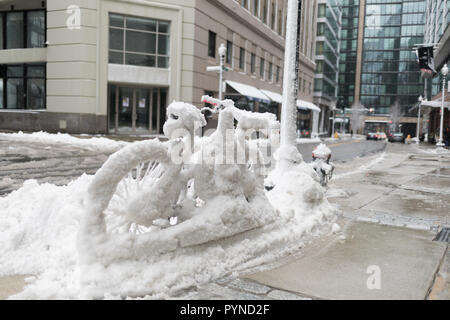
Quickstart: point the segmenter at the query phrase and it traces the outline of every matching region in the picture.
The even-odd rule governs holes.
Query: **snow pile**
[[[83,202],[88,187],[92,181],[92,176],[85,175],[67,186],[60,187],[49,184],[40,185],[33,181],[27,181],[22,188],[4,198],[0,198],[0,276],[16,274],[28,274],[36,276],[28,279],[28,285],[23,292],[10,298],[17,299],[75,299],[119,295],[126,297],[168,298],[182,289],[215,280],[224,276],[233,275],[252,267],[271,262],[288,254],[306,243],[319,234],[330,231],[329,224],[324,229],[318,228],[323,224],[333,220],[332,211],[324,205],[317,206],[315,200],[319,199],[321,193],[312,186],[303,199],[298,187],[308,187],[308,182],[303,183],[296,177],[286,181],[285,187],[279,187],[270,192],[271,203],[280,205],[281,216],[274,222],[249,231],[244,234],[238,234],[220,241],[214,241],[196,246],[188,246],[160,254],[143,256],[139,259],[124,260],[105,266],[99,263],[92,265],[87,268],[80,265],[76,244],[77,233],[83,216]],[[207,221],[192,221],[193,230],[191,236],[200,236],[206,232],[215,233],[214,223]],[[218,207],[224,207],[224,202],[218,199],[218,203],[210,205],[209,210],[212,215]],[[202,224],[210,229],[199,228]],[[286,192],[295,197],[285,196]],[[116,248],[109,248],[113,253]],[[79,280],[82,275],[83,285]],[[292,188],[286,189],[289,184]]]
[[[271,117],[238,112],[232,106],[221,111],[217,130],[209,137],[200,139],[198,144],[190,145],[195,139],[190,135],[197,127],[203,116],[188,105],[174,102],[168,109],[168,121],[163,129],[174,139],[165,142],[150,140],[133,143],[113,154],[93,177],[84,175],[67,186],[59,187],[48,184],[39,185],[34,181],[27,181],[22,188],[0,200],[0,275],[17,274],[33,274],[25,291],[12,298],[32,299],[69,298],[142,297],[148,295],[152,298],[170,297],[185,289],[276,260],[299,248],[316,236],[334,231],[335,210],[325,198],[316,173],[302,158],[295,146],[284,145],[274,155],[279,164],[268,176],[265,183],[273,188],[266,193],[258,167],[263,167],[262,158],[252,159],[250,154],[255,145],[240,136],[244,129],[268,129],[276,127]],[[179,163],[173,161],[174,149],[176,155],[185,154],[187,150],[194,150],[193,154]],[[225,159],[227,154],[234,156],[235,151],[243,156],[243,161]],[[235,130],[234,122],[237,116],[244,122]],[[179,222],[171,226],[169,220]]]
[[[314,157],[322,159],[326,159],[331,155],[331,151],[325,144],[321,143],[313,150],[313,157]]]
[[[321,143],[322,141],[322,139],[317,137],[315,138],[297,138],[297,140],[296,140],[298,144],[302,144],[317,143]]]
[[[76,274],[77,267],[76,236],[82,214],[81,205],[87,186],[90,182],[92,177],[84,175],[67,186],[60,187],[50,184],[39,185],[35,180],[29,180],[24,183],[23,187],[0,199],[0,276],[19,274],[38,275],[37,281],[28,289],[30,293],[24,297],[35,299],[47,299],[67,296],[69,292],[78,290],[78,278]]]
[[[51,134],[43,131],[30,133],[30,134],[19,131],[18,133],[0,133],[0,138],[2,137],[13,140],[20,141],[31,142],[35,142],[49,144],[66,144],[98,150],[108,151],[112,152],[120,149],[128,144],[127,142],[119,141],[115,141],[107,138],[99,137],[92,137],[87,139],[77,138],[72,136],[68,134],[56,133],[58,134]]]

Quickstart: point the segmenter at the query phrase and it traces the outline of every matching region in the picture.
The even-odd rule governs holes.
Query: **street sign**
[[[213,71],[220,72],[221,68],[220,66],[211,66],[206,68],[208,72],[209,71]]]
[[[207,71],[220,72],[221,68],[220,66],[211,66],[206,68]],[[227,72],[231,70],[231,69],[225,66],[223,66],[222,71]]]

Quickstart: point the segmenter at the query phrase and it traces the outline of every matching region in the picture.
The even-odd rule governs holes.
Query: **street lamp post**
[[[222,100],[223,98],[223,81],[224,63],[225,57],[227,49],[226,48],[224,44],[222,43],[219,48],[218,51],[220,59],[220,68],[219,92],[219,100]]]
[[[417,126],[416,143],[419,144],[420,142],[420,124],[421,110],[421,106],[423,99],[421,95],[418,99],[419,103],[418,110],[418,119]]]
[[[438,143],[435,145],[438,147],[444,147],[445,145],[443,142],[443,135],[444,115],[444,106],[445,94],[444,96],[445,86],[446,77],[447,75],[449,70],[447,66],[447,64],[445,64],[441,70],[441,72],[443,76],[442,97],[441,111],[440,128],[440,135]]]

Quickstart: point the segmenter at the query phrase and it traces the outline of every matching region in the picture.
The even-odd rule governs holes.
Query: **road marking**
[[[334,147],[345,144],[358,143],[359,143],[364,140],[353,140],[349,142],[342,142],[330,145],[327,146],[330,147]]]

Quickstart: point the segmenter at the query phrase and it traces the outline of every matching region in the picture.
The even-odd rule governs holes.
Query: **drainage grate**
[[[443,228],[436,236],[434,240],[433,238],[433,241],[445,242],[450,243],[450,228]]]

